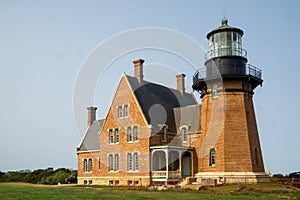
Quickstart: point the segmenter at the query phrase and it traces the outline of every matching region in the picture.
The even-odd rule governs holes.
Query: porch
[[[150,147],[151,153],[151,177],[152,181],[156,182],[179,181],[183,178],[190,176],[193,176],[193,148],[182,147],[160,146],[154,146]]]

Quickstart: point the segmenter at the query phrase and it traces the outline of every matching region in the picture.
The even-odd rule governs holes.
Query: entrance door
[[[182,159],[182,175],[183,177],[190,176],[190,155],[188,153],[184,153],[186,154],[183,154]]]

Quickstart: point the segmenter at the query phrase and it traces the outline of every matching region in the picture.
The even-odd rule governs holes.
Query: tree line
[[[0,170],[0,182],[24,182],[38,184],[47,184],[52,185],[60,183],[65,183],[65,179],[71,176],[72,175],[77,174],[77,170],[73,170],[64,168],[60,168],[55,170],[52,168],[48,168],[46,169],[38,169],[33,171],[27,170],[16,171],[8,172],[1,172]]]

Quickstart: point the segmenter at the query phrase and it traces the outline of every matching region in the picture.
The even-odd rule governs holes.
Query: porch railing
[[[157,179],[178,179],[182,178],[181,171],[169,171],[167,174],[167,171],[152,171],[152,178]]]

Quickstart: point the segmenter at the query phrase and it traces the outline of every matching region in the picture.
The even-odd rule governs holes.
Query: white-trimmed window
[[[122,118],[123,114],[122,116],[122,106],[118,106],[118,118]]]
[[[127,127],[127,142],[132,142],[132,128],[131,127]]]
[[[84,172],[88,172],[88,163],[87,159],[84,159],[83,164],[83,170]]]
[[[214,84],[212,88],[212,98],[217,98],[218,97],[217,88],[218,90],[218,85],[216,84]]]
[[[182,142],[187,142],[187,128],[186,127],[182,127],[181,130],[181,134]]]
[[[211,149],[210,150],[210,161],[209,165],[211,166],[215,166],[216,162],[216,152],[214,148],[213,148]]]
[[[163,128],[162,141],[165,142],[166,142],[167,138],[167,128],[165,125]]]
[[[139,169],[138,154],[139,153],[134,153],[133,156],[133,163],[134,161],[133,166],[134,168],[133,169],[134,171],[138,171]]]
[[[128,105],[124,105],[124,117],[128,117]]]
[[[127,155],[127,171],[132,171],[132,155],[133,154],[129,153]]]
[[[88,163],[88,172],[92,172],[92,163],[93,163],[91,158],[90,160],[89,158]]]
[[[115,154],[114,156],[115,164],[114,162],[115,165],[114,171],[115,169],[115,171],[119,171],[119,154]]]
[[[138,128],[139,127],[135,126],[133,128],[133,141],[138,141]]]
[[[119,129],[115,129],[115,143],[119,143]]]
[[[113,171],[113,155],[111,154],[109,154],[109,171]]]
[[[109,131],[109,142],[110,144],[114,143],[114,140],[113,131],[111,128]]]

